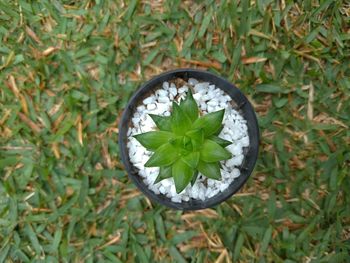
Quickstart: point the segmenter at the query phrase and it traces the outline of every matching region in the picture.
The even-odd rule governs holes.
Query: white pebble
[[[188,91],[188,87],[186,86],[184,86],[178,89],[178,93],[180,93],[180,94]]]
[[[193,97],[197,102],[200,101],[201,97],[201,94],[200,93],[197,93],[193,94]]]
[[[159,97],[158,100],[160,103],[169,103],[170,101],[171,100],[167,97]]]
[[[167,82],[163,82],[162,88],[165,90],[169,89],[169,83]]]
[[[244,136],[241,140],[241,142],[242,146],[246,147],[249,146],[249,138],[247,135],[245,138]]]
[[[195,89],[199,90],[202,89],[208,89],[209,85],[209,83],[207,82],[203,82],[199,83],[195,85]]]
[[[169,88],[170,95],[171,94],[174,96],[178,95],[177,94],[177,88],[175,87],[171,87],[173,88]]]
[[[230,167],[237,166],[241,165],[244,157],[243,155],[236,155],[238,156],[234,156],[231,160],[230,158],[226,163],[226,165]]]
[[[199,81],[193,78],[189,78],[188,83],[193,86],[194,84],[195,86],[198,82]]]
[[[215,107],[219,104],[218,103],[217,101],[213,99],[213,100],[208,101],[207,104],[208,106]]]
[[[142,106],[138,106],[137,109],[138,112],[142,112],[146,109],[145,106],[141,105]]]
[[[155,101],[155,97],[153,96],[149,96],[151,97],[147,97],[147,98],[143,100],[143,104],[147,105],[148,104],[154,103]]]
[[[159,97],[167,97],[168,96],[168,92],[166,90],[160,89],[156,91],[156,93],[158,96]]]

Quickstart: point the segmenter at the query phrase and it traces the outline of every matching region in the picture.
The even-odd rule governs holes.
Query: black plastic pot
[[[163,73],[153,78],[141,86],[132,97],[123,113],[121,121],[119,125],[119,142],[121,158],[127,172],[130,178],[143,193],[152,200],[172,208],[184,210],[196,210],[203,209],[215,206],[229,198],[241,188],[247,180],[254,168],[258,156],[259,140],[259,130],[256,116],[252,106],[246,97],[232,84],[223,78],[209,72],[195,69],[179,69]],[[130,162],[127,144],[127,132],[131,123],[131,119],[138,105],[142,103],[142,100],[155,90],[160,88],[164,81],[170,81],[176,78],[181,78],[185,80],[192,78],[214,84],[228,94],[238,106],[241,113],[247,121],[248,131],[250,142],[250,146],[245,150],[243,163],[239,168],[241,173],[239,177],[234,180],[226,190],[204,201],[191,199],[186,202],[176,203],[171,201],[171,199],[161,194],[158,195],[151,191],[143,181],[143,178],[138,173],[138,169]]]

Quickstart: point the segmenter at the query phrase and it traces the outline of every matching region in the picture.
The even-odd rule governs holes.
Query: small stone
[[[165,90],[169,89],[169,83],[167,82],[163,82],[162,88]]]
[[[208,82],[201,82],[197,84],[196,83],[195,88],[198,90],[205,89],[206,90],[208,88],[209,84]]]
[[[175,196],[171,198],[171,201],[177,203],[181,203],[181,197],[179,197]]]
[[[172,181],[172,184],[170,188],[170,192],[172,196],[175,196],[177,194],[176,191],[175,185]]]
[[[215,107],[219,104],[218,103],[216,100],[213,99],[207,102],[207,104],[208,106]]]
[[[237,166],[241,165],[244,157],[243,155],[239,155],[235,156],[231,159],[226,162],[226,165],[230,167]]]
[[[154,103],[155,99],[155,97],[153,96],[151,96],[143,100],[143,104],[147,105],[153,103]]]
[[[188,87],[186,86],[184,86],[178,89],[178,93],[180,93],[180,94],[188,91]]]
[[[242,146],[240,143],[234,143],[226,147],[227,151],[228,149],[232,154],[237,155],[241,155],[243,151]]]
[[[166,103],[159,103],[158,105],[157,103],[157,107],[159,111],[159,114],[162,114],[169,109],[169,105]]]
[[[245,138],[244,136],[241,140],[241,142],[242,146],[247,147],[249,146],[249,138],[247,135]]]
[[[146,109],[145,106],[141,105],[142,106],[138,106],[137,109],[138,112],[142,112]]]
[[[215,107],[214,107],[210,105],[207,106],[207,110],[210,114],[210,112],[214,112],[215,111]]]
[[[226,99],[226,101],[230,102],[231,100],[232,102],[232,98],[228,95],[225,95]]]
[[[178,95],[177,94],[177,88],[176,87],[173,87],[169,88],[170,95],[171,94],[174,96]]]
[[[134,117],[136,118],[132,118],[132,121],[135,126],[140,122],[140,118]]]
[[[222,193],[225,189],[226,191],[226,188],[230,185],[223,183],[219,185],[221,186],[219,188]]]
[[[152,104],[147,104],[147,110],[151,110],[149,111],[156,109],[156,107],[157,109],[156,104],[150,103]]]
[[[201,94],[199,93],[195,93],[194,95],[193,93],[193,97],[198,103],[201,99]]]
[[[164,186],[162,184],[159,188],[160,193],[165,194],[166,192],[166,190]]]
[[[236,168],[235,168],[231,170],[231,174],[233,178],[235,178],[239,177],[240,173],[240,170]]]
[[[228,108],[226,107],[228,106],[226,102],[220,102],[219,106],[220,104],[220,107],[224,108]]]
[[[168,92],[167,91],[163,89],[160,89],[156,91],[156,93],[158,96],[159,97],[167,97],[168,96]]]
[[[195,86],[198,82],[199,81],[193,78],[189,78],[188,83],[193,86],[194,84]]]
[[[185,201],[189,201],[189,196],[183,196],[183,200]]]
[[[204,95],[201,97],[202,101],[208,101],[209,99],[208,95]]]
[[[165,187],[170,187],[172,183],[170,180],[171,179],[165,179],[161,181],[162,185]]]
[[[169,103],[170,101],[171,100],[167,97],[159,97],[158,100],[160,103]]]

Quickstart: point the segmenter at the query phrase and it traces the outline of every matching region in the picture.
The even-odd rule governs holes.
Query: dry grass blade
[[[47,56],[51,55],[52,54],[56,51],[60,49],[57,47],[49,47],[43,51],[42,54],[42,55],[46,57]]]
[[[26,30],[27,35],[33,39],[34,41],[40,45],[43,45],[42,41],[41,41],[37,35],[30,27],[26,26],[25,30]]]
[[[314,94],[314,87],[312,83],[309,86],[309,94],[308,101],[307,112],[307,116],[309,120],[313,120],[313,110]]]
[[[206,68],[210,68],[210,67],[214,68],[218,70],[220,70],[222,66],[221,65],[219,62],[214,61],[208,62],[194,60],[190,60],[182,59],[181,57],[180,61],[184,63],[188,63],[194,65],[195,65]]]
[[[267,61],[267,58],[257,57],[244,57],[246,58],[242,58],[242,63],[245,64],[252,64],[256,63],[263,62]]]
[[[120,232],[119,232],[114,236],[106,243],[98,247],[97,246],[97,250],[102,250],[104,248],[116,243],[120,240],[121,236]]]
[[[19,112],[18,114],[21,120],[30,127],[32,131],[33,131],[37,134],[39,134],[41,132],[41,128],[35,123],[31,120],[24,114]]]

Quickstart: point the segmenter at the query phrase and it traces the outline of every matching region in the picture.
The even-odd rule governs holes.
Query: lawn
[[[58,0],[25,1],[0,0],[0,262],[216,262],[350,262],[350,5],[348,1],[319,0],[291,1],[255,0],[156,1]],[[227,201],[214,208],[195,212],[175,211],[150,202],[128,179],[120,160],[117,136],[120,116],[131,95],[144,81],[164,71],[182,67],[205,69],[227,78],[249,97],[258,115],[261,138],[259,158],[254,172],[243,189]]]

